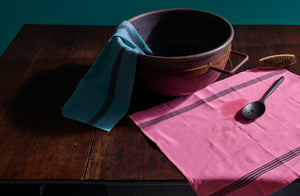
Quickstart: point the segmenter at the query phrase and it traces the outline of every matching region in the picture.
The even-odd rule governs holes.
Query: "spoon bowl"
[[[242,110],[242,115],[247,118],[250,119],[255,119],[261,116],[265,111],[265,105],[264,103],[260,101],[255,101],[257,102],[253,102],[246,105]]]
[[[279,78],[272,86],[260,100],[253,102],[250,103],[243,107],[242,112],[242,114],[245,118],[250,119],[255,119],[263,115],[265,111],[266,108],[264,103],[266,99],[270,96],[281,83],[284,79],[283,75],[282,77]]]

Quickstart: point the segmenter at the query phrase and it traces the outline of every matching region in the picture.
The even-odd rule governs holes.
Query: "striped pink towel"
[[[181,97],[145,111],[134,113],[130,117],[142,131],[146,135],[153,141],[167,157],[183,174],[189,182],[196,193],[200,195],[252,195],[268,195],[284,187],[300,176],[300,128],[300,77],[284,69],[265,71],[256,68],[238,74],[213,84],[187,97]],[[284,81],[266,101],[266,111],[263,116],[255,120],[248,120],[242,117],[241,112],[242,107],[250,102],[260,99],[275,81],[282,76],[286,77]]]

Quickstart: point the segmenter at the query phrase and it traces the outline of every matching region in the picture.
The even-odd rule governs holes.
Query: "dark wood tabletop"
[[[139,129],[126,115],[111,132],[105,132],[84,124],[63,118],[59,110],[72,93],[77,83],[94,61],[112,34],[115,27],[111,26],[79,26],[57,25],[24,25],[7,49],[0,58],[0,181],[59,181],[64,180],[83,182],[140,181],[185,181],[184,177],[160,151]],[[269,55],[285,53],[300,54],[300,26],[256,25],[234,25],[235,35],[231,48],[248,54],[250,58],[240,71],[258,66],[258,59]],[[129,114],[149,108],[172,98],[159,96],[146,91],[136,83],[129,111]],[[286,68],[294,73],[300,75],[299,63]],[[221,75],[220,79],[227,77],[227,75]],[[241,59],[232,59],[237,62]]]

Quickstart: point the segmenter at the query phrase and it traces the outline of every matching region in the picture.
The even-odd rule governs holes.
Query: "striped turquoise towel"
[[[150,54],[153,52],[145,43],[133,26],[127,21],[123,21],[118,27],[116,31],[105,46],[102,51],[88,71],[80,81],[77,87],[72,95],[62,108],[62,115],[67,118],[85,123],[106,131],[110,131],[121,118],[127,113],[130,102],[134,81],[137,55],[140,53],[145,54]]]

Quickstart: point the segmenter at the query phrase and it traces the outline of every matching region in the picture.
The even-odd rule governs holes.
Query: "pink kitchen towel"
[[[154,142],[166,156],[183,174],[198,195],[227,195],[250,196],[268,195],[286,186],[300,176],[300,77],[284,69],[263,71],[258,68],[254,68],[214,83],[189,96],[179,98],[144,111],[133,113],[130,117],[142,131],[148,137]],[[250,102],[260,99],[276,80],[282,76],[286,77],[284,81],[266,101],[266,111],[263,116],[255,120],[246,120],[241,113],[242,107]]]

